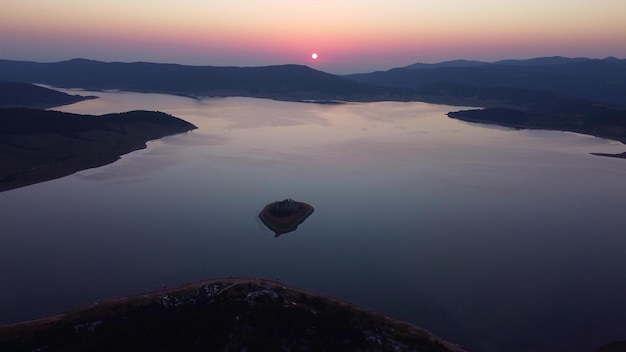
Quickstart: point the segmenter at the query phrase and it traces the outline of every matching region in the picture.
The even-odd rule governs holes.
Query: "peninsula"
[[[287,199],[271,203],[265,206],[259,214],[260,220],[270,229],[275,232],[276,236],[277,237],[285,233],[295,231],[300,223],[301,224],[309,216],[314,212],[314,208],[310,205],[302,202],[297,202],[291,199]]]
[[[59,106],[72,104],[86,100],[96,99],[99,97],[93,96],[70,95],[66,93],[32,84],[20,82],[0,82],[0,107],[5,108],[11,107],[16,108],[30,108],[45,109]]]
[[[145,147],[147,141],[161,138],[165,136],[189,131],[197,128],[192,124],[162,112],[144,111],[136,111],[98,116],[72,114],[63,112],[21,108],[0,108],[0,192],[66,176],[81,170],[105,165],[118,160],[120,156]]]
[[[626,110],[618,110],[583,102],[577,102],[577,110],[563,111],[557,114],[542,113],[537,111],[525,111],[520,109],[506,108],[492,108],[456,111],[448,113],[448,117],[468,122],[499,125],[517,129],[538,129],[574,132],[614,140],[626,144]],[[590,153],[594,155],[626,159],[626,152],[618,154]]]

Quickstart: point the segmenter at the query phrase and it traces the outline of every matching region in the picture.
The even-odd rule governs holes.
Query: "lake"
[[[149,142],[148,148],[128,154],[115,163],[55,180],[0,193],[0,323],[8,323],[66,311],[106,299],[208,278],[233,276],[271,278],[341,299],[426,328],[474,351],[589,351],[608,341],[626,337],[626,160],[593,156],[589,152],[620,153],[626,149],[621,143],[577,134],[549,131],[524,131],[468,123],[448,118],[445,114],[461,108],[423,103],[378,102],[325,105],[242,98],[214,98],[199,100],[166,95],[117,92],[65,92],[96,95],[101,98],[59,108],[68,112],[98,114],[139,109],[164,111],[198,125],[198,130]],[[312,204],[316,211],[295,231],[276,238],[256,217],[266,203],[287,198]]]

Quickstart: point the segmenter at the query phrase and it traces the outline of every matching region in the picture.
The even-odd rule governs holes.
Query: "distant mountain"
[[[93,99],[97,97],[88,97],[77,95],[70,95],[65,93],[50,89],[26,83],[12,82],[0,82],[0,107],[16,107],[47,108],[65,105],[74,103],[88,99]]]
[[[582,57],[576,58],[570,58],[559,56],[555,56],[551,57],[542,57],[530,59],[522,60],[510,59],[498,61],[493,64],[508,65],[524,65],[528,66],[537,65],[548,65],[567,64],[587,61],[591,59]]]
[[[473,122],[497,124],[522,128],[531,128],[570,131],[626,142],[626,61],[611,57],[602,60],[582,58],[547,57],[527,60],[506,60],[490,63],[460,60],[434,64],[417,64],[382,72],[343,76],[359,82],[393,88],[403,88],[412,90],[415,99],[428,102],[454,105],[483,107],[487,109],[454,112],[448,113],[449,117]]]
[[[514,59],[510,59],[493,62],[492,63],[488,62],[471,60],[464,60],[462,59],[429,64],[421,63],[417,63],[403,67],[401,68],[410,69],[431,69],[443,67],[472,67],[486,65],[518,65],[523,66],[546,65],[566,64],[587,61],[591,59],[585,58],[570,58],[558,56],[551,57],[544,57],[522,60]],[[606,58],[609,59],[619,60],[615,58]]]
[[[375,87],[299,65],[288,65],[257,67],[233,67],[189,66],[173,64],[159,64],[142,62],[128,63],[114,62],[110,63],[81,59],[75,59],[67,61],[54,63],[42,63],[0,60],[0,78],[19,82],[40,83],[61,87],[79,87],[92,90],[115,89],[143,92],[153,92],[193,96],[243,96],[289,100],[321,100],[326,99],[359,101],[393,99],[403,99],[402,95],[405,90]]]
[[[432,69],[440,67],[471,67],[483,65],[488,64],[487,62],[476,61],[464,60],[454,60],[452,61],[447,61],[439,63],[429,64],[421,63],[417,63],[403,67],[403,68],[408,69]]]
[[[405,88],[422,91],[433,85],[449,84],[480,88],[513,88],[552,93],[563,96],[585,99],[604,104],[626,107],[626,60],[611,58],[600,60],[596,59],[551,57],[526,60],[506,60],[493,63],[482,63],[467,61],[457,61],[427,66],[419,65],[392,69],[388,71],[348,75],[344,77],[363,83],[393,88]]]
[[[144,148],[147,141],[195,129],[195,125],[161,112],[137,111],[99,116],[90,116],[35,109],[13,108],[0,108],[0,192],[68,175],[80,170],[105,165],[118,159],[122,155],[138,149]]]

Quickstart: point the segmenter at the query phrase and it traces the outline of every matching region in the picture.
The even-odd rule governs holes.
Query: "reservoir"
[[[414,102],[323,104],[284,102],[247,98],[209,98],[200,100],[157,94],[67,91],[72,94],[97,95],[98,99],[58,108],[62,111],[86,114],[101,114],[139,109],[163,111],[196,124],[197,130],[149,142],[147,148],[123,156],[118,162],[55,180],[0,193],[0,325],[53,314],[96,303],[101,300],[214,277],[258,277],[274,279],[331,296],[415,324],[475,351],[589,351],[608,341],[626,338],[626,160],[593,156],[590,152],[621,153],[626,149],[621,143],[572,133],[519,130],[468,123],[448,118],[445,114],[462,108]],[[311,204],[316,210],[297,230],[277,237],[256,217],[265,204],[289,198]]]

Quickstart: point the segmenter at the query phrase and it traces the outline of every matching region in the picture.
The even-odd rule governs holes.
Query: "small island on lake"
[[[270,229],[275,232],[276,236],[277,237],[285,233],[295,231],[300,224],[309,216],[314,212],[314,208],[310,205],[302,202],[298,202],[291,199],[287,199],[271,203],[265,206],[259,214],[260,220]]]

